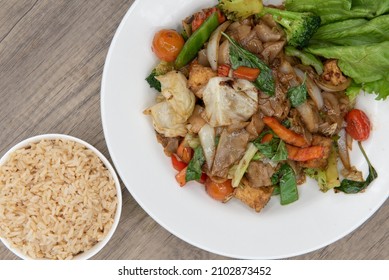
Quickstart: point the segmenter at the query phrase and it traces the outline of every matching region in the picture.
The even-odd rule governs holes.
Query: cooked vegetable
[[[288,157],[288,155],[286,147],[284,142],[280,138],[275,136],[267,131],[264,131],[258,138],[253,141],[253,143],[262,155],[274,162],[285,161]]]
[[[220,10],[221,9],[228,19],[235,21],[240,21],[247,18],[252,15],[256,15],[256,14],[260,13],[263,8],[262,0],[219,0],[218,6]]]
[[[235,122],[247,121],[258,109],[258,95],[253,84],[248,81],[242,79],[234,80],[232,78],[214,77],[208,83],[202,92],[203,97],[203,101],[205,105],[205,113],[203,116],[211,126],[216,127],[229,125]]]
[[[163,101],[156,104],[144,111],[145,114],[152,116],[153,121],[153,125],[156,131],[167,137],[185,136],[187,132],[186,124],[187,120],[191,115],[194,109],[195,103],[195,96],[187,87],[187,81],[185,77],[181,72],[172,71],[164,75],[158,76],[157,79],[161,82],[162,88]]]
[[[260,73],[256,80],[253,83],[254,85],[265,93],[271,96],[274,95],[275,89],[275,82],[272,73],[271,69],[261,60],[256,56],[240,46],[238,43],[227,35],[223,33],[224,36],[229,40],[230,44],[230,59],[233,69],[237,69],[238,67],[243,66],[254,68],[258,68],[260,71]]]
[[[231,198],[233,194],[234,189],[231,184],[231,180],[227,180],[221,183],[218,183],[211,180],[213,179],[207,178],[205,182],[205,184],[206,192],[214,199],[223,202],[225,202]]]
[[[286,35],[288,44],[292,46],[301,48],[307,46],[311,38],[316,31],[319,27],[321,22],[320,17],[312,13],[306,12],[295,12],[273,8],[265,7],[260,14],[262,16],[266,14],[272,15],[274,20],[278,23],[284,28]]]
[[[257,152],[258,150],[254,144],[250,143],[249,143],[247,147],[247,149],[244,155],[240,161],[239,162],[235,170],[234,175],[232,181],[232,185],[234,188],[239,186],[239,184],[246,171],[249,164],[252,159]]]
[[[372,165],[365,152],[360,141],[359,140],[358,144],[361,151],[364,157],[368,164],[369,169],[369,173],[365,181],[361,182],[359,181],[355,181],[347,179],[343,179],[340,186],[335,188],[335,190],[343,192],[348,194],[357,193],[364,191],[378,176],[377,172],[376,171]]]
[[[313,55],[310,53],[305,52],[301,50],[299,50],[294,47],[290,46],[285,46],[285,51],[286,55],[299,58],[300,59],[302,64],[305,65],[314,67],[315,71],[320,75],[322,74],[323,70],[323,65],[321,61]]]
[[[370,134],[371,128],[371,127],[369,119],[366,114],[362,111],[358,109],[353,109],[349,112],[348,112],[345,118],[347,124],[346,127],[346,131],[354,140],[361,141],[367,140]]]
[[[192,158],[187,167],[185,177],[185,181],[188,182],[194,180],[200,180],[202,175],[202,165],[204,164],[205,160],[202,148],[201,146],[200,146],[195,149],[193,158]]]
[[[175,178],[179,185],[182,187],[186,184],[187,180],[186,182],[186,172],[188,167],[186,165],[186,167],[182,169],[179,173],[176,174]]]
[[[207,46],[206,53],[207,51],[207,58],[212,70],[217,71],[218,67],[219,45],[221,36],[222,36],[222,32],[223,32],[228,28],[231,23],[230,21],[227,21],[217,27],[215,31],[212,33],[208,43]]]
[[[157,65],[152,71],[146,79],[146,80],[149,84],[151,88],[155,88],[156,90],[160,92],[161,90],[161,84],[156,77],[167,73],[170,71],[174,70],[174,65],[165,61],[160,61]]]
[[[304,147],[308,146],[308,144],[304,137],[302,135],[298,134],[293,131],[288,129],[281,124],[278,120],[273,117],[264,117],[263,119],[264,123],[272,129],[277,136],[287,143],[298,147]]]
[[[223,77],[228,77],[229,75],[229,71],[230,73],[231,66],[227,64],[222,64],[218,66],[217,73],[218,71],[218,76]]]
[[[188,164],[178,159],[176,155],[173,154],[171,157],[173,167],[178,171],[182,171]]]
[[[191,31],[193,32],[197,30],[204,22],[204,21],[214,13],[216,12],[218,17],[218,20],[220,24],[224,22],[226,19],[226,17],[224,15],[218,8],[214,7],[213,8],[203,9],[202,11],[198,12],[193,15],[193,19],[191,23]]]
[[[287,152],[288,156],[288,159],[296,161],[305,161],[322,158],[324,155],[324,147],[322,146],[313,146],[302,148],[297,147],[290,145],[286,145]]]
[[[196,57],[199,50],[203,47],[204,43],[208,40],[212,33],[217,27],[219,24],[217,11],[212,14],[212,15],[207,18],[204,22],[189,38],[185,43],[183,47],[177,57],[175,61],[175,65],[176,69],[180,69],[187,64]]]
[[[155,33],[152,43],[152,50],[156,55],[159,59],[168,62],[173,62],[176,58],[180,52],[185,42],[182,36],[177,31],[169,29],[163,29]]]
[[[206,161],[208,169],[211,169],[215,155],[216,147],[216,138],[215,129],[208,124],[206,123],[200,130],[198,134],[203,151]]]
[[[260,69],[256,68],[252,68],[244,66],[239,66],[239,67],[234,70],[233,70],[232,74],[234,78],[245,79],[249,81],[254,82],[258,77],[260,73]]]
[[[272,180],[274,184],[275,184],[279,183],[279,187],[280,199],[281,205],[286,205],[298,200],[298,195],[297,184],[295,174],[291,166],[286,163],[284,163],[278,171],[273,175]]]
[[[301,85],[289,88],[287,95],[293,107],[297,107],[306,102],[307,98],[307,90],[305,82],[305,79]]]

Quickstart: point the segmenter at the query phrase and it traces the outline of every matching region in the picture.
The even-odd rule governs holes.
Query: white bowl
[[[36,143],[42,140],[51,140],[60,139],[73,141],[79,143],[83,145],[96,154],[101,160],[105,166],[109,171],[115,183],[117,194],[117,206],[112,226],[108,233],[104,238],[104,239],[95,244],[92,248],[80,254],[77,255],[72,259],[77,260],[84,260],[88,259],[92,257],[100,251],[108,242],[110,240],[116,229],[121,215],[122,203],[122,197],[120,183],[117,175],[114,169],[110,163],[103,154],[94,147],[88,143],[82,140],[75,137],[61,134],[45,134],[32,137],[24,140],[12,147],[0,160],[0,165],[2,165],[8,158],[11,153],[19,149],[26,147],[32,143]],[[29,260],[33,259],[31,257],[23,253],[18,249],[12,247],[8,241],[4,238],[0,238],[0,239],[7,248],[20,258]]]

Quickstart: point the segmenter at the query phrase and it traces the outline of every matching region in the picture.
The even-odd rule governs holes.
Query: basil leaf
[[[294,87],[289,88],[287,95],[293,107],[297,107],[306,102],[307,98],[307,88],[305,82],[305,80],[301,85]]]
[[[273,96],[275,92],[275,82],[273,77],[271,68],[265,64],[262,60],[250,52],[241,47],[237,42],[224,33],[222,34],[229,40],[230,44],[230,50],[229,48],[230,55],[230,59],[233,69],[240,67],[238,66],[243,66],[260,69],[260,73],[256,80],[253,83],[254,85],[269,96]]]
[[[279,138],[275,136],[274,133],[268,131],[264,131],[255,141],[254,139],[253,143],[262,155],[269,159],[270,159],[275,162],[286,160],[288,156],[286,146],[284,142]],[[273,133],[273,137],[269,142],[265,143],[261,143],[262,139],[265,135],[270,133]]]
[[[194,155],[190,162],[189,163],[186,172],[186,182],[194,180],[198,180],[201,178],[202,172],[202,165],[204,164],[205,160],[205,159],[201,145],[194,149]]]
[[[373,181],[379,176],[369,160],[362,146],[361,142],[358,142],[359,147],[368,164],[369,168],[369,173],[365,181],[359,182],[361,181],[355,181],[347,179],[342,180],[341,184],[340,186],[335,188],[335,190],[345,192],[343,193],[352,194],[358,193],[366,189],[370,184]]]
[[[282,206],[283,205],[289,204],[297,200],[298,200],[298,195],[297,184],[295,174],[292,168],[286,163],[284,163],[278,171],[274,174],[273,175],[271,179],[273,184],[274,183],[279,183],[280,202]]]
[[[280,161],[287,160],[288,156],[287,150],[286,147],[285,142],[280,139],[279,138],[279,143],[277,147],[277,149],[274,155],[271,159],[272,161],[276,162]]]
[[[280,189],[279,185],[275,185],[272,193],[272,196],[275,196],[280,194]]]

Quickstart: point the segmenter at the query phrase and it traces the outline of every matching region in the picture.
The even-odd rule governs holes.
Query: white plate
[[[273,259],[289,257],[309,252],[327,245],[343,237],[361,225],[382,205],[389,195],[389,189],[385,184],[389,179],[389,172],[385,171],[389,154],[387,143],[388,136],[385,127],[389,122],[389,101],[377,102],[370,96],[362,96],[359,100],[360,108],[366,109],[374,127],[371,138],[363,144],[379,175],[378,179],[362,194],[353,195],[335,194],[331,191],[325,194],[319,191],[317,185],[311,181],[299,187],[300,200],[288,206],[280,206],[278,197],[273,198],[259,215],[237,200],[232,200],[226,204],[219,203],[208,197],[202,186],[196,183],[190,183],[181,189],[174,180],[175,173],[168,158],[164,154],[161,146],[157,142],[150,118],[141,113],[144,109],[154,103],[155,93],[144,80],[157,61],[151,50],[151,42],[155,31],[164,28],[178,29],[182,19],[201,8],[209,7],[218,1],[200,0],[193,1],[181,0],[166,0],[162,1],[142,0],[134,3],[124,18],[113,39],[105,65],[102,84],[101,103],[103,128],[109,150],[117,170],[125,185],[136,200],[151,217],[173,234],[193,245],[218,254],[236,258],[261,259]],[[355,145],[352,155],[352,162],[367,175],[367,166]]]

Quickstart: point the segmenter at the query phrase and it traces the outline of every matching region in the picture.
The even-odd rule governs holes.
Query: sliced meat
[[[253,27],[259,39],[263,42],[273,42],[278,41],[281,39],[282,35],[279,31],[278,29],[269,27],[268,25],[262,22]]]
[[[237,130],[230,133],[225,128],[220,135],[219,143],[217,147],[214,161],[210,175],[225,178],[227,177],[229,169],[234,163],[241,159],[246,149],[249,139],[249,133],[244,129]]]
[[[206,85],[211,78],[217,76],[217,73],[210,68],[211,67],[206,67],[199,64],[193,64],[191,67],[189,74],[188,84],[189,88],[197,97],[201,98],[203,96],[198,96],[198,93],[201,88]]]
[[[287,91],[285,87],[283,87],[281,83],[276,79],[275,96],[269,96],[261,91],[259,95],[258,100],[259,108],[265,116],[272,116],[276,117],[281,120],[286,118],[289,112],[290,108],[290,103],[286,93]]]
[[[161,134],[156,132],[157,141],[164,147],[164,152],[168,157],[172,156],[172,154],[176,153],[178,147],[180,142],[180,138],[178,137],[166,137]]]
[[[263,121],[263,114],[259,112],[252,116],[250,123],[246,126],[246,130],[249,132],[253,139],[257,138],[264,128],[265,125]]]
[[[323,146],[324,148],[324,154],[323,158],[307,161],[300,164],[302,167],[313,168],[319,168],[321,169],[326,167],[328,163],[328,156],[329,158],[331,152],[332,142],[333,142],[331,138],[324,137],[317,135],[312,136],[312,141],[311,145],[314,146],[318,145],[319,146]]]
[[[272,185],[271,178],[275,171],[273,167],[269,164],[266,164],[260,161],[251,161],[248,167],[246,175],[247,178],[250,186],[255,187],[259,187],[270,186]]]
[[[250,185],[244,177],[242,180],[242,185],[244,186],[235,188],[234,194],[234,198],[235,197],[240,200],[247,205],[252,208],[257,212],[260,212],[266,205],[270,199],[272,195],[274,187],[270,186],[271,187],[265,187],[257,188],[250,186]]]

